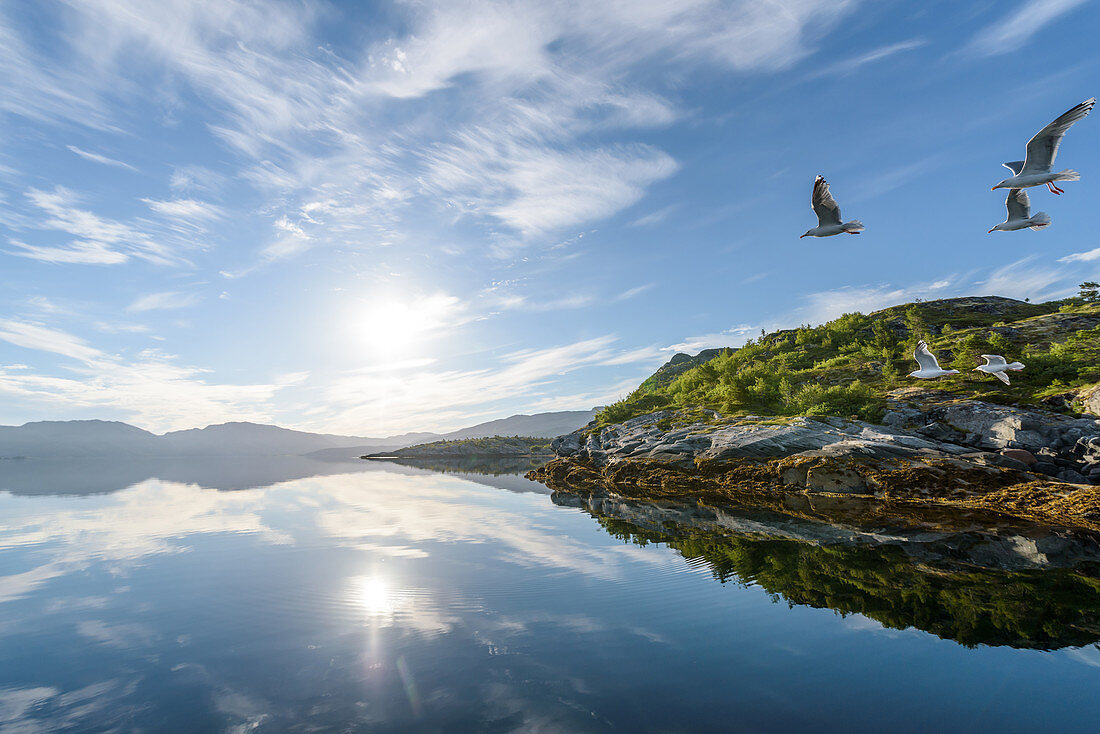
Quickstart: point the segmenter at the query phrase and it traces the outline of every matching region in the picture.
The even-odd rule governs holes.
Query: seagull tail
[[[846,232],[859,232],[864,231],[865,227],[861,221],[857,220],[853,220],[843,224],[843,227]]]
[[[1039,212],[1029,218],[1029,227],[1034,230],[1039,230],[1048,226],[1052,223],[1052,219],[1046,212]]]
[[[1080,175],[1077,171],[1070,169],[1066,169],[1055,174],[1055,181],[1080,181]]]

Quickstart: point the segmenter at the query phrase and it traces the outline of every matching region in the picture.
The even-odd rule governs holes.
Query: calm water
[[[866,533],[765,513],[717,513],[668,505],[616,502],[580,503],[516,476],[445,473],[391,464],[323,463],[286,459],[251,467],[230,461],[169,465],[6,462],[0,472],[0,731],[76,730],[243,731],[323,730],[543,732],[858,731],[1096,731],[1100,715],[1100,589],[1092,539],[1041,531],[979,532],[953,538],[884,529]]]

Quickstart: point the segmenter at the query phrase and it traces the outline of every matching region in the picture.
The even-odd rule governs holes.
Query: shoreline
[[[896,513],[917,514],[924,510],[988,513],[1027,521],[1100,530],[1100,484],[1095,470],[1100,464],[1100,419],[1068,417],[1003,406],[977,405],[962,401],[950,416],[930,425],[902,427],[903,411],[887,417],[894,425],[875,425],[856,420],[807,416],[785,419],[758,417],[724,418],[712,412],[701,422],[695,414],[660,411],[600,429],[593,425],[552,442],[558,457],[526,475],[556,491],[581,495],[606,493],[633,499],[696,501],[715,505],[746,502],[781,505],[790,498],[834,498],[852,504],[869,503]],[[1079,471],[1055,465],[1053,461],[1091,472],[1084,482],[1070,482],[1048,473],[1057,469],[1062,477],[1085,478]],[[961,425],[968,416],[974,425]],[[943,438],[949,430],[955,441]]]

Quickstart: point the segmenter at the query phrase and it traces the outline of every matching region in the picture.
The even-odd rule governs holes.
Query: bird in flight
[[[828,184],[822,176],[818,175],[815,180],[812,192],[811,203],[812,208],[818,218],[818,226],[810,229],[799,238],[810,236],[817,237],[826,237],[843,233],[858,234],[866,228],[858,219],[842,223],[839,207],[832,195]]]
[[[1035,230],[1043,229],[1052,223],[1051,217],[1044,212],[1039,212],[1034,215],[1030,215],[1030,202],[1027,192],[1022,189],[1010,189],[1006,200],[1007,216],[1005,221],[998,224],[988,231],[990,233],[996,231],[1014,231],[1029,227]]]
[[[936,357],[929,351],[927,343],[922,339],[918,344],[914,353],[914,357],[919,365],[919,369],[909,373],[909,376],[921,379],[933,379],[948,375],[959,374],[958,370],[943,370],[940,366]]]
[[[1007,363],[1005,357],[998,355],[983,354],[982,357],[986,360],[986,364],[977,366],[974,371],[981,371],[996,377],[1006,384],[1010,384],[1009,376],[1005,373],[1010,370],[1017,371],[1024,369],[1025,365],[1019,362]]]
[[[1057,173],[1052,172],[1053,164],[1063,137],[1071,126],[1088,115],[1096,102],[1096,98],[1090,98],[1067,111],[1037,133],[1027,144],[1025,160],[1001,164],[1012,172],[1013,176],[1003,180],[992,188],[1021,189],[1045,184],[1052,193],[1060,194],[1064,191],[1056,185],[1055,181],[1075,181],[1080,179],[1079,174],[1069,168]]]

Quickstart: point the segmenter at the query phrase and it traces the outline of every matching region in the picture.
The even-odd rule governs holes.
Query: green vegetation
[[[644,528],[614,517],[596,516],[608,533],[630,543],[645,545],[652,542],[667,544],[687,559],[706,562],[716,580],[759,585],[777,601],[835,610],[842,615],[859,613],[895,630],[915,627],[966,646],[982,644],[1047,649],[1090,644],[1100,641],[1100,580],[1095,565],[1076,570],[1062,569],[1019,571],[972,567],[963,564],[934,566],[911,559],[900,547],[824,546],[792,540],[709,533],[668,523],[662,532]]]
[[[364,456],[359,458],[414,458],[467,457],[509,457],[548,456],[553,454],[550,445],[551,439],[535,437],[510,437],[495,436],[491,437],[437,441],[386,452]]]
[[[934,387],[966,397],[1001,403],[1033,403],[1100,381],[1100,299],[1090,283],[1084,283],[1079,297],[1039,304],[992,297],[950,299],[897,306],[867,315],[851,313],[818,327],[807,326],[767,334],[737,350],[721,350],[710,359],[680,372],[671,381],[651,378],[625,398],[607,407],[596,417],[599,425],[607,425],[665,408],[709,408],[728,416],[759,414],[776,416],[809,415],[857,416],[874,422],[881,417],[889,391],[912,386]],[[917,367],[912,354],[919,339],[926,339],[943,367],[957,369],[962,374],[930,383],[906,376]],[[1011,387],[974,370],[984,353],[993,353],[1026,363],[1025,371],[1012,373]]]

